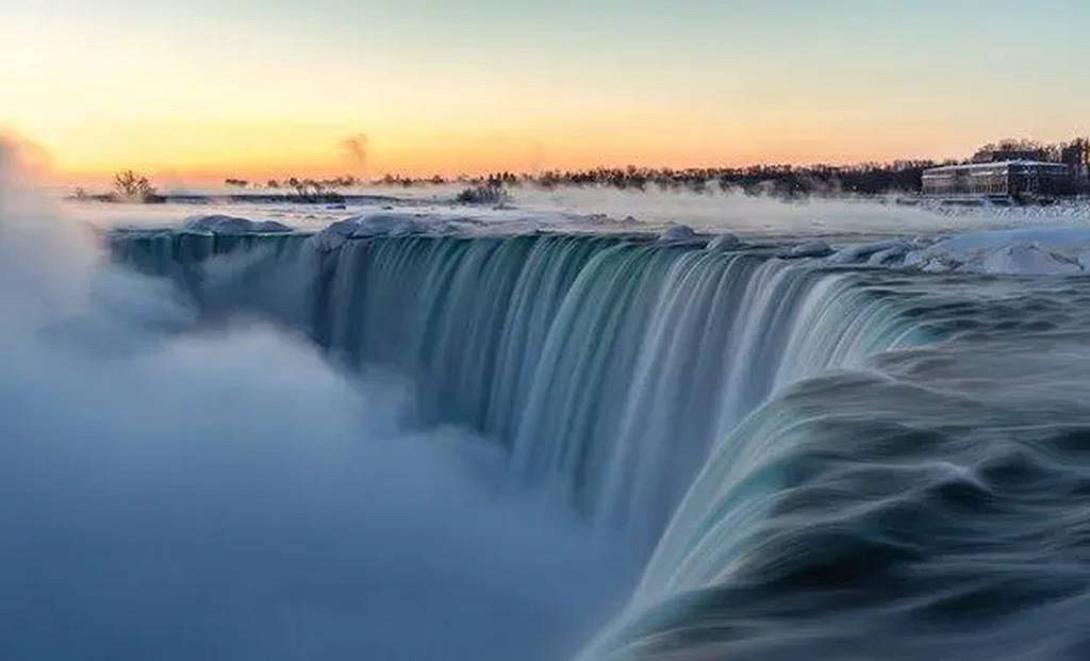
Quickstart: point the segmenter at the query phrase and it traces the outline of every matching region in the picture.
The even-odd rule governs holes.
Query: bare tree
[[[117,195],[121,200],[126,201],[148,202],[156,197],[156,191],[145,176],[139,175],[130,170],[125,170],[114,175],[114,187]]]

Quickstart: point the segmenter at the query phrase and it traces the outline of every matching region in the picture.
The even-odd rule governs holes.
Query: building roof
[[[1067,164],[1045,161],[1023,160],[1009,160],[1007,161],[984,162],[941,166],[924,170],[922,174],[938,174],[960,170],[979,170],[997,167],[1022,166],[1030,166],[1046,168],[1058,168],[1067,169]]]

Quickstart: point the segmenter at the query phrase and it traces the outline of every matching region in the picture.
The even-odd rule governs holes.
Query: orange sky
[[[0,25],[5,54],[0,60],[0,123],[49,151],[58,180],[93,183],[124,167],[140,170],[160,181],[218,181],[229,175],[258,180],[286,176],[477,173],[501,169],[524,171],[626,164],[688,166],[783,162],[843,162],[965,155],[981,143],[1009,135],[1055,141],[1090,132],[1090,90],[1073,82],[1085,79],[1090,3],[1058,0],[1041,3],[994,1],[986,12],[973,2],[884,3],[841,1],[817,10],[812,2],[683,3],[669,8],[605,2],[590,10],[576,3],[451,3],[440,8],[415,2],[312,2],[166,3],[72,2],[55,5],[17,1]],[[364,154],[345,149],[345,139],[366,135]]]

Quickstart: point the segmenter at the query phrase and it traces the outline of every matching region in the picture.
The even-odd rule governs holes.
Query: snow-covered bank
[[[315,232],[341,220],[396,216],[412,219],[432,233],[500,234],[525,233],[537,230],[578,233],[643,232],[656,235],[676,225],[686,225],[698,234],[732,233],[743,239],[824,239],[831,244],[914,235],[1030,227],[1090,226],[1090,202],[1073,200],[1046,207],[945,207],[926,201],[916,205],[899,204],[891,198],[817,197],[789,201],[736,194],[616,191],[590,187],[541,190],[530,187],[514,187],[511,202],[497,206],[456,204],[452,199],[405,197],[360,198],[333,205],[218,199],[150,205],[135,205],[64,202],[69,215],[101,229],[120,227],[177,227],[190,217],[217,215],[274,221],[300,231]]]
[[[962,272],[1004,275],[1076,275],[1090,272],[1090,227],[1061,227],[1057,228],[1032,228],[968,232],[935,240],[917,238],[910,242],[887,241],[846,247],[831,257],[830,261],[843,264],[865,263],[932,272]]]

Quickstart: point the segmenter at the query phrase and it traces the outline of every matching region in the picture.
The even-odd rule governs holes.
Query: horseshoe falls
[[[378,212],[341,220],[316,233],[215,215],[166,228],[115,228],[89,236],[38,210],[5,202],[0,340],[11,357],[0,381],[4,417],[1,525],[26,533],[0,542],[0,585],[10,598],[0,621],[0,658],[327,659],[592,659],[1083,658],[1090,650],[1083,624],[1090,613],[1090,337],[1090,284],[1078,265],[1085,236],[1077,230],[1021,230],[870,240],[848,235],[829,246],[784,233],[737,238],[670,230],[662,234],[577,225],[538,231],[499,231],[472,219]]]
[[[929,331],[897,313],[896,305],[850,275],[776,258],[767,251],[718,252],[631,238],[538,235],[506,238],[379,237],[328,245],[328,236],[237,238],[184,233],[118,237],[118,257],[159,273],[174,273],[210,316],[245,304],[269,310],[306,333],[338,362],[354,370],[377,364],[410,377],[417,389],[414,415],[418,424],[454,423],[473,429],[505,447],[513,480],[555,488],[588,520],[631,537],[635,547],[649,551],[715,441],[779,387],[828,368],[854,365],[873,353],[926,341]],[[202,257],[247,266],[224,277],[203,266]],[[278,279],[286,272],[299,283],[288,302]]]

